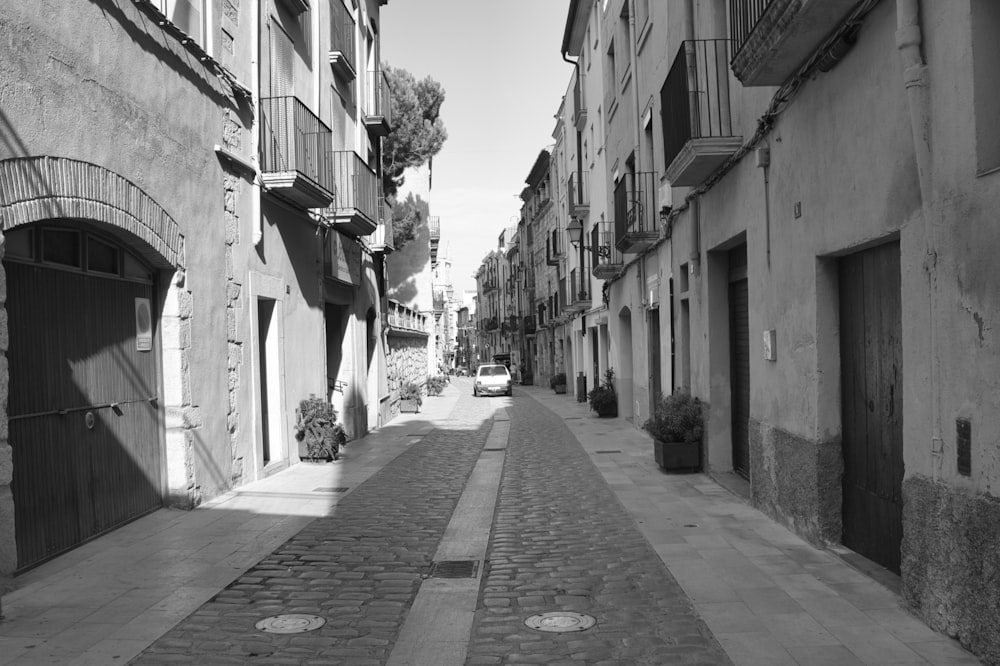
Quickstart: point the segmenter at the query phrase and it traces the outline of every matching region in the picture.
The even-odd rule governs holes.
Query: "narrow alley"
[[[18,589],[3,599],[6,618],[0,625],[0,664],[448,664],[977,664],[978,660],[906,612],[898,595],[829,552],[812,547],[703,474],[666,475],[653,463],[649,437],[622,419],[599,419],[583,404],[537,387],[517,387],[513,398],[472,398],[471,380],[459,378],[421,409],[350,445],[339,463],[300,464],[187,512],[165,508],[21,575]]]

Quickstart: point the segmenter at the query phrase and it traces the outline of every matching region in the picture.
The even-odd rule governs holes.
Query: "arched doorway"
[[[13,460],[8,475],[0,474],[0,499],[0,541],[14,545],[0,551],[0,572],[28,568],[163,505],[167,493],[164,409],[183,407],[181,397],[162,391],[160,348],[168,341],[183,356],[179,325],[171,337],[159,327],[165,294],[183,291],[183,280],[164,284],[171,271],[183,275],[183,238],[176,223],[155,201],[128,180],[97,165],[64,158],[44,156],[0,160],[0,204],[4,205],[0,293],[6,293],[0,331],[8,337],[7,364],[0,366],[0,386],[9,397],[7,412],[0,415],[10,437],[0,445]],[[186,365],[181,361],[163,369],[173,387],[186,381]]]
[[[12,484],[19,569],[40,562],[162,505],[163,489],[157,360],[153,343],[158,321],[154,271],[140,258],[110,235],[78,221],[51,221],[14,228],[6,233],[4,265],[7,281],[8,347],[10,390],[8,415],[13,464]]]
[[[633,414],[633,346],[631,312],[630,308],[625,307],[620,310],[618,317],[618,335],[617,346],[619,362],[619,367],[615,368],[615,384],[619,399],[619,415],[626,418],[631,418]]]

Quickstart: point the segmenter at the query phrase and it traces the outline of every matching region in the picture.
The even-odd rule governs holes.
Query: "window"
[[[204,15],[204,0],[156,0],[159,9],[173,24],[193,38],[195,42],[204,45],[203,33]]]
[[[80,236],[78,232],[72,230],[58,229],[44,229],[42,235],[42,258],[43,262],[77,268],[81,267],[80,244]]]
[[[649,19],[649,0],[635,0],[636,14],[636,18],[637,40],[641,34],[644,28]]]
[[[53,226],[17,227],[5,233],[5,249],[4,260],[31,263],[41,263],[64,270],[73,270],[102,276],[150,282],[154,279],[153,270],[130,250],[112,238],[98,233],[71,227]]]
[[[977,173],[982,174],[1000,168],[1000,125],[996,122],[1000,115],[1000,95],[996,83],[1000,73],[1000,40],[995,39],[1000,26],[1000,4],[992,0],[979,0],[972,4],[972,41],[974,120],[976,145]]]

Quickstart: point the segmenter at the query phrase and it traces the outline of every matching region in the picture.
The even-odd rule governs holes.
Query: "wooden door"
[[[902,535],[902,505],[901,490],[903,474],[900,262],[898,243],[890,243],[843,258],[839,264],[842,404],[842,434],[844,461],[843,494],[843,545],[896,572],[900,572],[900,546]]]
[[[733,465],[734,471],[749,479],[750,472],[749,433],[750,403],[749,301],[747,271],[746,245],[729,252],[729,300],[731,415],[732,449]]]
[[[10,387],[10,442],[13,453],[13,490],[19,569],[38,563],[162,505],[162,489],[155,352],[136,350],[136,298],[153,299],[152,284],[100,277],[30,264],[7,262]]]

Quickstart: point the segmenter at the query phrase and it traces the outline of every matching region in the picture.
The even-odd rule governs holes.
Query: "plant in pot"
[[[692,397],[687,391],[677,391],[662,398],[656,407],[652,416],[643,426],[654,438],[654,456],[657,464],[664,469],[669,470],[687,469],[696,470],[701,467],[701,442],[703,434],[703,403],[696,397]]]
[[[416,382],[406,382],[399,388],[400,408],[400,412],[409,412],[414,413],[418,412],[422,402],[422,394],[421,387]]]
[[[440,396],[448,382],[447,376],[442,375],[428,377],[427,384],[427,390],[428,396]]]
[[[301,460],[310,460],[314,462],[324,461],[328,462],[339,459],[339,451],[346,443],[346,432],[341,424],[336,422],[336,411],[330,403],[311,394],[309,398],[301,400],[296,412],[295,437],[300,443],[299,455]]]
[[[565,394],[567,390],[566,385],[567,379],[565,373],[561,372],[554,374],[550,380],[550,385],[556,394]]]
[[[599,417],[616,417],[618,412],[617,403],[617,394],[613,384],[614,377],[614,373],[613,369],[609,368],[604,372],[604,378],[601,384],[590,391],[588,398],[591,409],[597,413]]]

